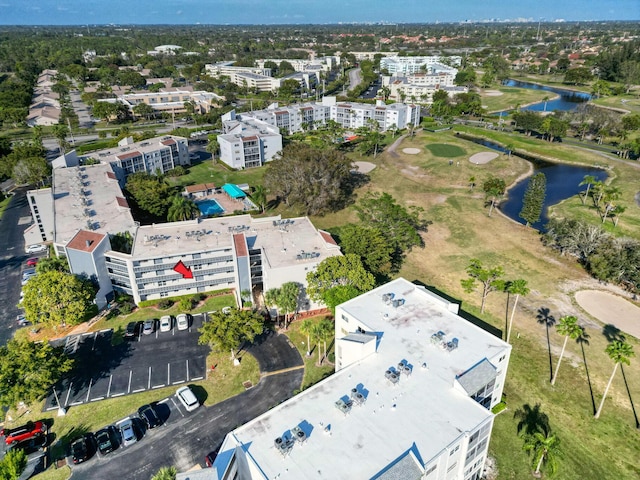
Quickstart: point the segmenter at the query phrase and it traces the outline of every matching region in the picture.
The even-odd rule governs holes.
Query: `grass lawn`
[[[266,168],[255,168],[237,171],[231,170],[219,164],[214,164],[210,159],[194,162],[188,169],[188,174],[178,177],[168,177],[167,179],[172,185],[182,186],[206,183],[213,183],[220,186],[226,183],[233,183],[238,184],[245,183],[254,186],[262,183],[262,178]]]
[[[556,95],[552,92],[548,92],[537,90],[513,87],[501,86],[497,86],[484,90],[480,90],[481,102],[488,112],[493,112],[514,109],[518,106],[523,106],[542,101],[545,97],[552,98]],[[495,95],[496,91],[501,93],[501,95]]]
[[[462,156],[466,154],[465,150],[459,146],[439,143],[432,144],[428,144],[425,146],[435,157],[453,158]]]
[[[624,95],[620,96],[603,97],[592,101],[595,104],[613,108],[626,110],[632,113],[640,113],[640,98],[636,95]]]
[[[12,197],[10,196],[9,196],[4,199],[5,200],[0,201],[0,218],[1,218],[3,214],[5,209],[6,209],[10,202]]]
[[[322,366],[318,366],[318,345],[312,345],[311,350],[311,356],[307,357],[307,336],[300,332],[300,326],[302,322],[299,319],[291,324],[285,333],[289,338],[292,344],[295,345],[304,361],[305,369],[301,390],[306,389],[334,372],[334,356],[333,345],[327,344],[329,362]],[[326,317],[322,316],[312,317],[311,321],[319,322]],[[322,348],[324,352],[324,344]]]
[[[505,329],[506,295],[495,292],[489,295],[485,314],[479,314],[480,293],[464,293],[459,280],[466,278],[465,268],[471,258],[478,258],[486,265],[500,265],[505,269],[506,279],[522,278],[527,280],[531,293],[520,299],[512,336],[514,346],[505,391],[508,409],[497,417],[490,452],[498,461],[499,479],[531,479],[529,462],[516,431],[514,411],[526,404],[533,406],[538,402],[549,417],[551,426],[560,438],[562,454],[557,478],[568,479],[593,478],[635,479],[639,477],[640,438],[625,385],[619,372],[614,380],[601,419],[594,420],[590,387],[597,406],[614,365],[604,352],[607,342],[602,327],[573,301],[573,293],[579,289],[600,287],[570,258],[561,257],[542,245],[537,231],[514,223],[498,214],[488,219],[481,188],[469,189],[469,177],[474,176],[478,185],[491,175],[503,178],[508,185],[528,169],[528,164],[518,157],[502,155],[485,165],[474,165],[465,160],[454,166],[425,149],[419,155],[403,155],[402,148],[410,147],[423,148],[425,144],[440,143],[456,145],[466,150],[468,155],[488,149],[455,137],[454,132],[419,132],[414,139],[406,139],[392,158],[386,152],[371,160],[378,167],[370,173],[371,183],[356,193],[359,198],[365,191],[386,191],[403,204],[424,207],[426,218],[433,221],[424,235],[425,248],[416,248],[408,254],[400,275],[410,280],[419,280],[461,300],[463,309],[495,328]],[[614,183],[628,194],[639,185],[636,168],[578,148],[490,130],[455,127],[529,152],[574,163],[611,165]],[[548,308],[555,318],[574,313],[586,325],[590,337],[584,351],[590,374],[587,378],[580,346],[570,341],[555,388],[550,386],[550,355],[555,369],[563,338],[550,328],[548,344],[545,328],[535,320],[539,308]],[[339,226],[355,219],[353,208],[312,219],[319,228]],[[640,399],[640,360],[635,358],[624,368],[632,399]],[[619,230],[628,223],[626,234],[639,239],[640,233],[632,225],[639,209],[630,207],[620,221]],[[639,353],[640,346],[635,339],[629,339]]]

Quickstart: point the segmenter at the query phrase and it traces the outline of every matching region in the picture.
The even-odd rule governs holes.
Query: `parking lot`
[[[55,390],[61,405],[66,407],[78,405],[169,386],[174,386],[193,381],[201,380],[206,375],[206,357],[210,347],[196,343],[200,334],[196,331],[202,324],[202,315],[194,315],[193,320],[188,330],[179,331],[174,327],[169,333],[156,331],[150,335],[140,335],[137,339],[126,341],[115,346],[111,345],[113,330],[104,330],[66,338],[60,343],[65,347],[65,352],[76,359],[76,366],[70,377],[56,385]],[[45,410],[58,409],[58,404],[52,391],[45,404]]]

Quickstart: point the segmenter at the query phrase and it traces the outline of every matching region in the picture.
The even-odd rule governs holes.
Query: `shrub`
[[[195,304],[197,304],[206,299],[207,297],[205,294],[201,293],[197,293],[192,296],[192,302]]]
[[[184,297],[182,298],[181,298],[179,303],[180,309],[189,311],[193,309],[194,304],[192,298],[188,298]]]
[[[128,301],[126,301],[120,305],[119,309],[122,314],[127,315],[131,313],[135,307],[136,306],[132,303]]]
[[[157,303],[157,308],[164,310],[168,309],[173,306],[174,302],[174,301],[167,299],[163,300],[162,300]]]

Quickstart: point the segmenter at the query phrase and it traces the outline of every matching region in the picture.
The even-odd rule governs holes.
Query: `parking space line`
[[[185,416],[182,412],[178,405],[177,405],[175,401],[172,397],[170,398],[172,402],[183,418]]]
[[[70,382],[67,393],[64,404],[67,405],[68,403],[71,390],[71,388],[73,384],[73,382]]]
[[[128,384],[127,393],[130,393],[131,389],[132,372],[132,370],[130,370],[129,380]]]
[[[189,381],[189,362],[187,358],[186,363],[186,372],[187,378],[186,376],[186,381]]]
[[[174,382],[171,384],[175,385],[185,383],[185,380],[182,380]]]
[[[201,380],[205,377],[194,377],[190,380],[192,381],[196,381]]]
[[[95,332],[93,341],[92,350],[93,352],[95,349],[95,345],[97,337],[98,332]]]
[[[97,397],[90,400],[92,402],[99,401],[104,399],[104,397]]]
[[[138,393],[146,390],[143,388],[141,389],[132,390],[134,391],[130,393]]]
[[[101,333],[108,332],[113,329],[103,329],[99,331]]]
[[[83,401],[77,401],[72,403],[71,402],[71,406],[73,406],[80,405],[84,403]]]
[[[125,394],[123,391],[122,393],[118,393],[111,396],[111,398],[120,397],[118,396],[123,396]]]
[[[151,378],[152,368],[153,367],[149,366],[149,371],[148,384],[147,389],[150,389],[151,387]]]
[[[168,369],[167,374],[167,384],[168,384],[172,383],[170,381],[170,363],[167,364]]]
[[[92,380],[91,378],[90,383],[88,389],[86,398],[85,402],[88,402],[89,400],[91,389],[92,384]]]
[[[156,385],[152,387],[152,389],[156,389],[165,387],[165,385],[163,384],[161,385]]]
[[[108,398],[110,395],[110,391],[112,380],[112,375],[110,375],[109,380],[107,395]]]

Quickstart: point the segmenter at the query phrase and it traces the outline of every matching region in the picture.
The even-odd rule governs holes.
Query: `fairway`
[[[448,158],[452,158],[462,156],[467,153],[463,148],[453,145],[443,144],[437,143],[435,144],[426,145],[426,147],[434,156]]]

